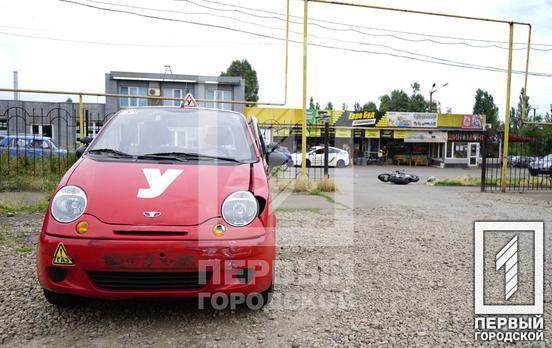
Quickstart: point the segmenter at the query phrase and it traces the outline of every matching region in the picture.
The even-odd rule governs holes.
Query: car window
[[[158,109],[130,109],[122,111],[110,122],[106,126],[89,149],[111,149],[137,156],[161,153],[178,152],[191,153],[209,156],[225,157],[247,162],[256,160],[252,139],[247,131],[247,127],[244,117],[239,114],[215,110],[189,109]]]
[[[26,139],[15,138],[11,138],[9,142],[9,147],[26,147],[28,143]]]
[[[315,152],[315,154],[323,154],[324,153],[324,149],[322,147],[321,149],[317,149]]]

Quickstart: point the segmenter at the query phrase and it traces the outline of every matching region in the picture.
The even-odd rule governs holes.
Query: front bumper
[[[93,298],[120,299],[155,297],[195,297],[218,293],[233,294],[247,294],[261,292],[269,288],[272,280],[275,251],[275,238],[273,229],[267,228],[263,235],[250,238],[230,240],[205,240],[97,239],[90,239],[79,237],[58,236],[42,232],[40,239],[37,260],[37,272],[40,285],[49,291]],[[54,256],[61,242],[73,264],[54,264]],[[197,284],[187,284],[183,287],[171,282],[176,278],[180,282],[179,273],[185,276],[200,274],[201,281]],[[62,280],[51,275],[55,272],[65,274]],[[126,285],[121,286],[121,279],[133,280]]]

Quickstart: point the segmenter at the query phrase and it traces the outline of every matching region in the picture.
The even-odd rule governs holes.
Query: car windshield
[[[174,109],[152,108],[150,109],[132,109],[124,110],[117,114],[113,120],[106,125],[104,129],[90,147],[88,151],[98,155],[115,156],[119,158],[149,156],[148,159],[176,158],[181,155],[191,160],[210,160],[223,159],[242,162],[255,162],[256,158],[251,138],[248,134],[244,117],[240,114],[222,111],[198,109]]]

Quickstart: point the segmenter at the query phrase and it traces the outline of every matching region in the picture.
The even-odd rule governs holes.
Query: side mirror
[[[267,160],[269,168],[271,169],[275,167],[278,167],[286,163],[287,159],[286,155],[278,151],[273,151],[268,153],[267,156]]]
[[[87,148],[87,146],[82,146],[78,148],[77,149],[75,153],[76,157],[78,158],[82,157],[83,154]]]
[[[84,144],[87,145],[88,145],[92,142],[92,138],[88,136],[85,136],[81,138],[80,137],[79,141]]]
[[[275,151],[279,148],[280,145],[277,143],[271,143],[266,146],[267,150],[267,153],[271,153]]]

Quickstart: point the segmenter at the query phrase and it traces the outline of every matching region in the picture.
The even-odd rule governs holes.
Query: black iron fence
[[[552,136],[531,136],[513,133],[509,138],[505,190],[512,192],[539,191],[552,190]],[[502,141],[503,134],[487,137],[483,145],[482,172],[482,190],[489,192],[501,191],[502,185]],[[500,147],[499,151],[495,150]]]
[[[71,103],[37,103],[45,107],[26,107],[24,102],[1,102],[0,110],[0,185],[8,185],[10,179],[26,176],[32,176],[38,178],[59,177],[76,161],[75,150],[79,145],[78,140],[80,136],[80,121],[78,115],[78,107]],[[83,126],[84,135],[94,136],[102,126],[105,116],[102,112],[85,109],[83,115]]]

